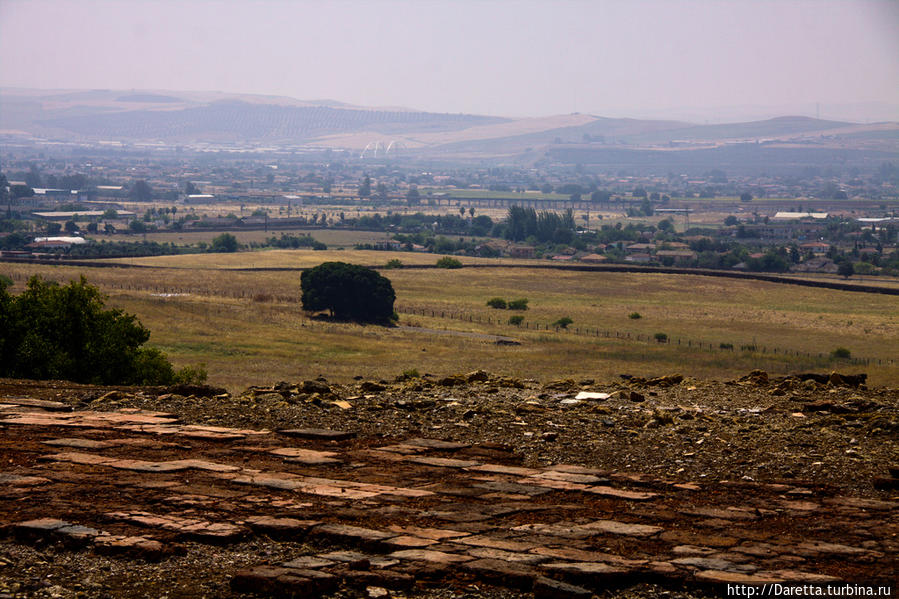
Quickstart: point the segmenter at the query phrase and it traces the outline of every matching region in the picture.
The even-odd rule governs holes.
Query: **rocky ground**
[[[865,388],[863,378],[831,374],[772,379],[760,371],[729,382],[695,381],[674,374],[649,380],[623,376],[619,381],[522,381],[480,371],[441,379],[427,376],[336,385],[324,379],[254,387],[235,397],[205,386],[163,389],[105,388],[64,383],[0,380],[0,596],[89,597],[229,597],[258,594],[327,597],[453,597],[726,596],[726,583],[894,582],[899,546],[899,390]]]

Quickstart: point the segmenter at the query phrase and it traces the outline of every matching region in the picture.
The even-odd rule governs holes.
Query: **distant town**
[[[158,156],[139,151],[112,150],[102,146],[48,152],[47,147],[5,150],[1,244],[3,258],[81,259],[279,247],[328,247],[319,237],[328,230],[380,232],[380,237],[342,243],[347,247],[488,257],[504,256],[589,264],[616,263],[775,272],[810,272],[849,276],[899,275],[899,167],[888,161],[866,170],[805,168],[798,175],[734,176],[717,167],[700,174],[639,175],[622,168],[613,173],[562,164],[481,168],[418,162],[382,156],[366,158],[324,151],[317,156],[253,155],[176,151]],[[173,238],[165,233],[227,233],[230,243]],[[244,243],[241,233],[262,232]]]

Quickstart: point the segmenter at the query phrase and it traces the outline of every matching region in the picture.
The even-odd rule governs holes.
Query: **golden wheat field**
[[[612,380],[622,373],[651,376],[675,372],[694,377],[731,379],[757,367],[776,374],[804,371],[868,372],[873,385],[899,385],[899,301],[893,296],[690,275],[559,271],[529,268],[383,269],[396,291],[399,326],[390,328],[320,321],[301,312],[299,271],[237,270],[256,268],[300,269],[334,259],[379,266],[396,257],[406,264],[433,264],[439,256],[425,254],[343,251],[282,250],[118,260],[125,268],[86,268],[3,263],[0,272],[13,278],[18,293],[32,274],[62,282],[82,275],[109,295],[108,304],[135,314],[152,333],[151,344],[164,350],[177,365],[206,362],[211,383],[236,391],[250,385],[323,376],[339,382],[358,376],[391,379],[407,370],[443,375],[480,368],[511,376],[544,380],[572,377]],[[529,299],[527,312],[490,309],[485,303],[492,297]],[[855,358],[868,358],[867,364],[833,360],[828,356],[836,347],[847,347]],[[551,324],[564,316],[573,320],[566,331]],[[521,345],[496,345],[496,335],[516,340]],[[518,327],[507,322],[515,314],[525,317]],[[490,263],[486,260],[462,258],[463,263]],[[668,343],[656,342],[656,333],[665,333]]]

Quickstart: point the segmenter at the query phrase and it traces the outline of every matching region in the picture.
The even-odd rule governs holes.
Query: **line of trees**
[[[575,222],[571,208],[561,214],[550,211],[542,211],[538,213],[535,209],[515,205],[509,208],[505,231],[505,238],[515,241],[522,241],[531,237],[542,243],[549,243],[568,244],[573,240],[576,232]]]

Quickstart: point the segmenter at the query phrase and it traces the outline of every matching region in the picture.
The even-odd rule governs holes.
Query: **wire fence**
[[[749,343],[736,344],[729,342],[712,343],[707,341],[677,337],[667,337],[659,338],[656,334],[652,334],[574,326],[563,327],[550,323],[525,320],[517,325],[508,323],[508,319],[498,318],[465,312],[408,306],[396,306],[395,310],[399,313],[450,319],[466,322],[504,326],[510,331],[520,330],[551,331],[555,333],[600,338],[627,340],[673,345],[696,350],[713,352],[717,351],[734,353],[738,351],[776,356],[780,355],[792,357],[823,360],[829,358],[831,354],[799,351],[794,349]],[[892,365],[894,361],[888,358],[872,358],[858,357],[841,359],[842,361],[856,365]]]
[[[829,353],[811,352],[756,343],[710,342],[703,340],[668,336],[661,338],[654,334],[576,326],[563,327],[550,323],[524,319],[519,325],[508,323],[508,316],[501,318],[468,312],[398,304],[394,306],[397,313],[445,319],[503,327],[505,335],[513,334],[517,331],[542,331],[587,337],[626,340],[678,346],[685,349],[712,352],[738,352],[819,360],[825,360],[831,357]],[[256,289],[240,288],[225,289],[208,287],[175,285],[156,285],[107,281],[101,284],[104,289],[145,292],[161,297],[188,295],[212,297],[224,297],[240,300],[248,300],[260,303],[300,303],[297,294],[278,294],[263,288]],[[851,357],[839,359],[843,363],[858,365],[894,365],[894,360],[890,358]],[[27,280],[28,276],[21,273],[11,273],[11,278],[16,282]]]

